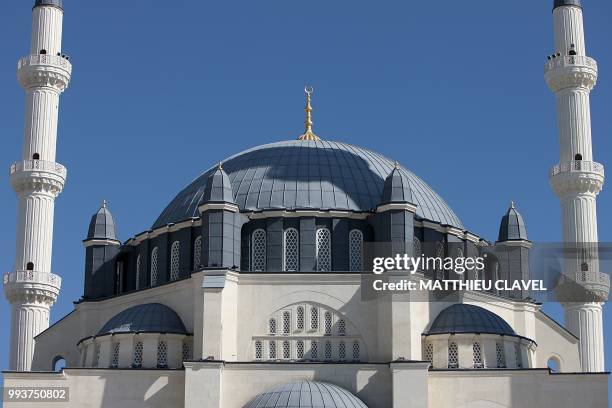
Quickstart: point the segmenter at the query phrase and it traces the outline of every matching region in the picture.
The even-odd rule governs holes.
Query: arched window
[[[189,360],[191,357],[191,350],[190,346],[188,342],[183,342],[182,347],[182,357],[183,361]]]
[[[297,359],[303,359],[304,357],[304,341],[302,340],[298,340],[296,344],[296,355]]]
[[[313,360],[317,360],[318,358],[318,344],[316,340],[312,340],[310,346],[310,359]]]
[[[298,231],[294,228],[289,228],[284,231],[283,253],[284,271],[299,271],[299,236]]]
[[[560,360],[555,356],[553,356],[548,359],[547,363],[547,367],[548,367],[550,371],[555,373],[561,371],[561,365]]]
[[[119,359],[120,348],[120,344],[121,343],[117,342],[113,344],[112,352],[111,365],[112,368],[116,368],[118,367]]]
[[[164,341],[160,341],[158,342],[157,353],[157,367],[160,368],[167,368],[167,343]]]
[[[331,271],[331,235],[329,229],[325,228],[321,228],[316,231],[316,253],[317,271]]]
[[[296,324],[297,326],[297,330],[301,331],[302,330],[304,329],[304,307],[300,306],[298,306],[297,309],[297,320]]]
[[[156,247],[152,250],[151,257],[151,286],[156,286],[157,284],[158,268],[158,248]]]
[[[277,333],[277,328],[276,319],[272,318],[269,321],[269,334],[272,335],[276,335]]]
[[[346,346],[344,341],[342,341],[339,343],[338,350],[338,357],[340,361],[345,361],[346,357]]]
[[[453,342],[450,342],[448,346],[448,368],[452,369],[457,368],[458,368],[458,348],[457,343]]]
[[[263,358],[262,342],[260,341],[256,341],[255,344],[255,359],[260,360]]]
[[[413,256],[416,257],[421,257],[422,255],[422,247],[421,242],[419,238],[415,236],[413,239]]]
[[[358,341],[356,339],[353,343],[352,353],[352,357],[353,361],[360,361],[360,346]]]
[[[434,348],[433,343],[427,343],[425,349],[424,357],[425,361],[427,361],[431,364],[433,361],[433,356]]]
[[[39,153],[34,153],[32,157],[33,160],[40,160],[40,156]]]
[[[504,348],[503,344],[497,341],[496,346],[496,356],[497,368],[505,368],[506,366]]]
[[[89,348],[88,345],[85,345],[82,351],[81,358],[81,363],[80,365],[81,367],[85,367],[86,366],[86,362],[88,349]]]
[[[291,330],[291,323],[290,312],[288,311],[284,311],[283,314],[283,334],[290,334]]]
[[[318,310],[317,308],[313,306],[310,310],[311,311],[310,328],[310,329],[315,330],[319,329],[318,328]]]
[[[170,269],[170,280],[173,281],[179,279],[180,257],[180,245],[179,241],[174,241],[171,246]]]
[[[330,361],[332,358],[332,345],[330,341],[326,341],[325,343],[324,350],[324,357],[326,361]]]
[[[92,366],[95,367],[99,367],[100,353],[100,345],[97,343],[95,343],[94,346],[94,357]]]
[[[258,229],[253,232],[252,236],[252,240],[251,267],[252,271],[266,271],[266,232],[262,229]]]
[[[287,340],[283,341],[283,359],[290,359],[291,357],[290,349],[290,345],[289,341],[285,341]]]
[[[42,55],[46,55],[47,53],[46,49],[41,49],[39,53]]]
[[[483,368],[482,351],[480,342],[474,341],[473,344],[473,362],[474,368]]]
[[[194,270],[199,270],[201,266],[201,261],[202,241],[202,237],[198,236],[194,242],[193,265]]]
[[[64,358],[62,356],[58,356],[53,359],[52,366],[54,372],[59,372],[63,370],[66,366],[66,362]]]
[[[138,254],[136,262],[136,267],[135,286],[136,290],[140,289],[140,278],[141,260],[141,256],[142,255]]]
[[[31,271],[35,270],[34,269],[34,263],[32,262],[28,262],[26,266],[26,270]]]
[[[332,334],[332,316],[330,312],[325,312],[324,317],[324,322],[325,324],[324,329],[324,333],[327,337],[328,336]]]
[[[437,279],[442,280],[446,277],[445,276],[443,266],[444,250],[444,246],[442,242],[438,242],[436,245],[436,250],[435,254],[436,260],[436,273]]]
[[[575,157],[575,161],[581,161],[582,159],[582,155],[580,154],[576,154]]]
[[[140,368],[142,367],[143,355],[143,342],[139,341],[135,344],[134,348],[133,357],[133,361],[132,366],[135,368]]]
[[[338,322],[338,335],[341,336],[345,336],[346,334],[346,323],[344,319],[340,319]]]
[[[363,271],[363,233],[359,230],[355,229],[349,232],[349,261],[350,271]]]
[[[521,368],[523,367],[522,360],[522,355],[521,348],[519,343],[515,343],[515,358],[516,368]]]
[[[275,359],[277,358],[276,347],[276,342],[274,341],[270,341],[269,344],[269,358],[271,359]]]

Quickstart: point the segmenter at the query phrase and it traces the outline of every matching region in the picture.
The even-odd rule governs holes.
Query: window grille
[[[311,307],[311,311],[310,328],[314,330],[318,329],[318,309],[315,307]]]
[[[274,341],[270,341],[269,344],[269,358],[272,359],[276,359],[277,354],[276,351],[276,342]]]
[[[457,343],[453,342],[450,342],[448,348],[448,368],[455,369],[453,368],[458,368],[458,348]]]
[[[157,285],[158,265],[158,248],[156,247],[152,250],[151,257],[151,286],[153,286]]]
[[[433,362],[433,354],[434,350],[433,343],[427,343],[425,349],[425,360],[431,363]]]
[[[473,342],[473,358],[474,368],[483,368],[482,352],[481,345],[479,342]]]
[[[324,352],[324,357],[326,361],[328,361],[332,359],[332,345],[330,341],[326,341],[325,343]]]
[[[359,230],[352,230],[349,235],[349,259],[350,271],[363,271],[363,233]]]
[[[344,319],[340,319],[338,322],[338,335],[341,336],[345,336],[346,334],[346,323]]]
[[[182,357],[183,361],[191,359],[191,352],[189,343],[185,342],[183,342],[182,347]]]
[[[119,361],[120,343],[119,344],[118,342],[113,344],[112,354],[111,365],[112,368],[117,368],[118,366]]]
[[[143,343],[139,341],[135,344],[134,348],[133,363],[133,367],[137,368],[141,368],[142,366],[143,354]]]
[[[94,348],[94,354],[93,367],[99,367],[100,353],[100,345],[97,343],[95,343]]]
[[[158,342],[157,353],[157,367],[160,368],[167,368],[167,343],[164,341],[160,341]]]
[[[496,356],[497,368],[506,368],[505,359],[503,344],[501,343],[496,343]]]
[[[324,316],[325,324],[325,335],[331,335],[332,333],[332,316],[330,312],[325,312]]]
[[[298,307],[297,308],[297,329],[301,331],[302,330],[304,329],[304,307],[300,306]]]
[[[316,251],[317,271],[331,271],[331,235],[329,229],[325,228],[321,228],[316,231]]]
[[[290,334],[291,328],[291,324],[290,313],[289,311],[285,311],[284,313],[283,311],[283,334]]]
[[[360,361],[360,346],[358,341],[354,341],[353,343],[352,356],[353,361]]]
[[[517,368],[521,368],[523,367],[522,360],[522,355],[521,351],[520,344],[516,343],[515,346],[515,352],[516,366]]]
[[[273,318],[269,320],[269,334],[272,335],[276,335],[277,333],[277,328],[276,319]]]
[[[198,270],[201,266],[201,262],[202,242],[202,237],[198,236],[195,241],[194,243],[194,247],[193,252],[194,250],[193,259],[193,264],[194,270]]]
[[[346,346],[343,340],[339,343],[338,352],[338,356],[340,361],[344,361],[346,358]]]
[[[311,360],[317,360],[318,356],[318,344],[316,340],[312,340],[311,343],[310,356]]]
[[[439,241],[436,245],[436,252],[435,256],[439,259],[436,259],[436,268],[437,266],[436,273],[437,279],[442,280],[445,278],[445,275],[443,267],[444,251],[444,245],[440,242]]]
[[[304,341],[300,340],[298,340],[296,344],[296,353],[297,359],[303,359],[304,357]]]
[[[255,344],[255,359],[260,360],[261,360],[263,356],[262,343],[261,341],[256,341]]]
[[[266,267],[266,232],[262,229],[258,229],[253,232],[252,237],[252,258],[251,267],[252,271],[265,271]]]
[[[283,358],[286,359],[290,359],[291,356],[290,351],[290,345],[289,341],[283,341]]]
[[[135,284],[136,290],[140,289],[140,277],[141,261],[141,257],[140,253],[137,257],[136,264],[136,269]]]
[[[414,237],[413,240],[413,255],[416,259],[416,257],[421,257],[422,255],[422,247],[420,239],[418,237]]]
[[[180,245],[179,241],[172,242],[171,248],[170,271],[170,280],[173,281],[179,279],[180,256]]]
[[[290,228],[284,231],[284,271],[299,271],[299,236],[298,231],[294,228]]]

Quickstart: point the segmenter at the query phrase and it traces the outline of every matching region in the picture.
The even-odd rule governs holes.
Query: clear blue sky
[[[273,0],[220,2],[187,0],[159,1],[65,1],[64,48],[74,65],[73,80],[61,100],[57,160],[69,168],[66,188],[56,203],[53,271],[64,278],[59,301],[52,310],[53,322],[70,311],[82,292],[84,256],[82,244],[91,215],[106,198],[117,221],[122,241],[149,228],[173,195],[209,166],[238,151],[258,144],[295,138],[303,130],[303,84],[314,85],[315,130],[322,138],[353,143],[377,150],[413,170],[445,198],[470,231],[493,241],[509,200],[514,199],[526,220],[532,241],[554,241],[560,239],[560,205],[548,186],[547,171],[558,159],[554,97],[543,81],[543,66],[553,47],[551,0],[526,1],[317,1],[302,2]],[[7,0],[0,14],[0,70],[1,138],[0,163],[7,170],[0,184],[0,271],[9,271],[13,268],[16,212],[16,199],[8,181],[8,166],[21,156],[24,108],[24,95],[16,80],[16,61],[29,50],[31,4],[27,1]],[[612,2],[583,0],[588,53],[599,61],[600,81],[591,96],[595,160],[611,165],[612,123],[609,119],[612,105]],[[612,195],[609,185],[599,197],[599,240],[612,242]],[[9,309],[2,295],[0,305],[4,333],[0,337],[0,367],[7,367]],[[606,339],[612,338],[612,318],[606,309]],[[612,367],[612,350],[608,341],[607,368]],[[546,306],[559,319],[559,307]]]

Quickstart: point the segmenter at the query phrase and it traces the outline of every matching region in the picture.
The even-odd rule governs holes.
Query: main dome
[[[229,175],[236,203],[242,211],[285,210],[336,210],[360,212],[374,210],[380,203],[385,179],[396,166],[395,162],[378,153],[342,142],[293,140],[273,143],[255,147],[237,154],[223,161],[223,168]],[[417,217],[463,229],[463,224],[442,198],[422,180],[404,167],[399,169],[409,181],[413,203],[417,205]],[[199,216],[198,207],[203,194],[209,174],[218,167],[214,166],[201,175],[179,193],[163,211],[154,224],[154,228]]]

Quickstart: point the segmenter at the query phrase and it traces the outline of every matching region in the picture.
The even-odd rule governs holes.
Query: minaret
[[[17,223],[15,269],[4,275],[4,290],[11,307],[10,370],[30,371],[34,349],[34,337],[49,327],[49,311],[59,294],[61,278],[51,272],[54,205],[55,199],[63,189],[66,177],[66,168],[55,161],[59,97],[67,86],[71,76],[71,64],[61,51],[63,9],[61,0],[36,0],[33,10],[31,46],[29,54],[19,60],[17,69],[19,82],[26,92],[26,106],[24,140],[22,158],[10,167],[10,182],[18,197],[18,216]]]
[[[550,182],[553,190],[560,200],[563,229],[563,239],[567,252],[563,272],[568,282],[574,282],[588,291],[588,296],[571,295],[562,300],[567,328],[580,338],[580,355],[582,372],[604,372],[604,350],[602,312],[602,302],[607,299],[609,290],[609,276],[599,271],[597,248],[598,241],[596,207],[596,197],[603,187],[604,179],[604,166],[594,161],[592,151],[589,95],[597,80],[597,65],[595,60],[586,55],[581,0],[555,0],[553,11],[555,42],[555,51],[545,66],[545,76],[547,84],[556,95],[558,136],[560,148],[560,162],[550,171]]]

